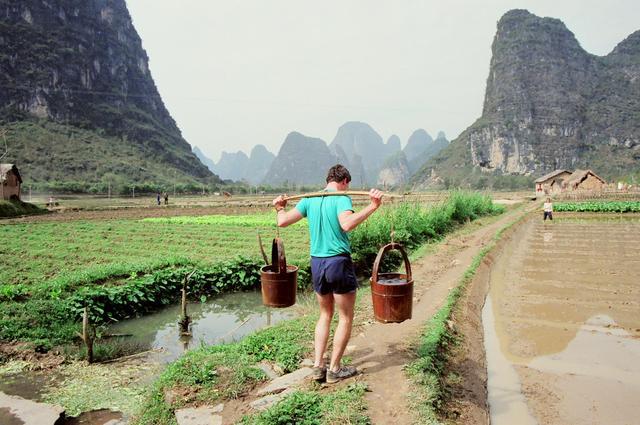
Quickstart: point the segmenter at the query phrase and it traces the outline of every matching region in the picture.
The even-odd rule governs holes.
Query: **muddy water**
[[[192,320],[190,329],[192,336],[188,338],[181,337],[178,328],[180,310],[179,306],[173,306],[144,317],[121,322],[111,327],[107,332],[122,334],[132,334],[124,339],[155,351],[139,357],[135,356],[119,362],[96,365],[99,374],[102,368],[112,368],[116,380],[125,380],[129,387],[136,388],[140,385],[151,382],[162,368],[162,363],[173,361],[182,355],[187,349],[199,347],[203,344],[210,345],[237,340],[256,330],[296,315],[294,308],[280,309],[269,309],[262,305],[261,295],[258,291],[230,294],[211,299],[205,303],[196,302],[188,305],[188,312]],[[70,387],[83,391],[92,391],[92,385],[81,380],[81,376],[70,375],[65,377],[57,373],[24,371],[10,375],[0,376],[0,392],[36,401],[42,401],[49,394],[67,386],[67,382],[71,382]],[[76,418],[68,418],[65,424],[101,425],[107,423],[119,423],[132,413],[128,411],[124,413],[104,409],[85,412]],[[106,390],[105,399],[116,406],[120,406],[122,401],[122,383],[118,381],[116,387]],[[83,399],[82,394],[65,393],[64,397]],[[0,408],[0,425],[8,420]],[[53,403],[61,404],[58,400]],[[105,369],[102,373],[107,374]]]
[[[188,314],[192,320],[190,328],[191,337],[180,336],[178,325],[180,314],[180,306],[171,306],[155,313],[139,318],[123,321],[110,327],[109,332],[116,334],[132,334],[127,340],[160,351],[159,362],[170,362],[181,356],[186,350],[196,347],[234,341],[260,328],[274,324],[282,320],[295,317],[294,309],[274,309],[263,306],[260,292],[239,292],[212,299],[204,303],[196,302],[188,305]]]
[[[637,423],[636,401],[640,399],[640,217],[558,217],[551,223],[536,219],[528,222],[517,230],[492,268],[490,293],[483,313],[489,380],[489,397],[492,424],[523,423],[533,421],[543,424],[626,424]]]

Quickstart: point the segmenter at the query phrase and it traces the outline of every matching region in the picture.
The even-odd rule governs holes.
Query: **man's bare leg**
[[[334,335],[333,344],[333,348],[331,357],[330,368],[334,372],[340,369],[342,356],[349,341],[351,333],[354,313],[354,308],[356,297],[356,292],[344,294],[333,294],[334,296],[339,316],[339,321]]]
[[[314,352],[315,356],[314,363],[314,367],[324,367],[324,355],[327,346],[330,330],[331,322],[334,311],[334,294],[321,295],[316,292],[316,296],[320,309],[320,315],[315,328],[314,343]]]

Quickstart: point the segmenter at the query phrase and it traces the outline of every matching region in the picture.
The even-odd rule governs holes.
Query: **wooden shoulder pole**
[[[318,192],[314,192],[292,196],[288,196],[284,197],[286,201],[298,199],[315,197],[334,196],[369,196],[369,191],[334,191],[330,192],[320,191]],[[382,197],[400,198],[403,196],[399,195],[388,193],[384,193]]]

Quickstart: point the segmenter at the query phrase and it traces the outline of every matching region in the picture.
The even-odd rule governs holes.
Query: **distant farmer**
[[[357,285],[355,273],[350,253],[351,249],[347,232],[351,231],[380,207],[383,193],[376,189],[370,189],[370,204],[356,214],[349,196],[333,196],[306,198],[301,200],[292,210],[284,211],[287,203],[281,195],[272,201],[277,213],[277,223],[279,227],[285,227],[307,217],[311,242],[311,269],[313,286],[320,309],[320,316],[315,328],[313,378],[319,381],[326,379],[326,383],[334,383],[357,374],[357,368],[350,366],[341,366],[341,360],[351,334]],[[347,190],[351,180],[350,172],[343,166],[339,164],[330,168],[326,180],[326,192]],[[339,320],[333,339],[333,348],[328,371],[323,360],[329,337],[331,320],[337,305]]]
[[[168,205],[168,193],[166,192],[164,192],[164,205]]]
[[[551,220],[553,220],[552,214],[553,210],[553,206],[550,198],[548,197],[543,205],[544,216],[543,221],[546,221],[547,217]]]
[[[161,197],[160,192],[157,192],[157,205],[161,205]]]

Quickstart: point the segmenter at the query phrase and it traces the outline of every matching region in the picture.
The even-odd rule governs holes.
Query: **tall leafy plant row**
[[[350,237],[353,250],[353,257],[360,270],[365,272],[369,271],[380,247],[390,242],[392,230],[394,241],[403,244],[407,249],[411,250],[431,240],[438,240],[457,225],[473,220],[481,216],[500,213],[504,211],[504,207],[494,204],[489,196],[470,192],[455,191],[442,203],[427,208],[417,203],[404,203],[392,209],[387,209],[378,214],[371,217],[354,231]],[[394,267],[398,265],[400,257],[386,256],[387,260],[385,267]]]
[[[117,286],[93,286],[81,288],[66,300],[73,316],[78,319],[84,306],[88,306],[95,321],[107,322],[140,315],[153,310],[160,306],[176,303],[186,277],[190,275],[187,285],[188,293],[193,297],[203,300],[207,297],[221,293],[252,289],[259,285],[259,265],[253,259],[239,257],[232,260],[223,261],[208,267],[197,269],[190,267],[175,268],[158,271]]]

